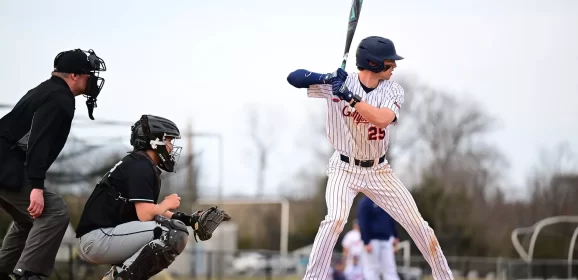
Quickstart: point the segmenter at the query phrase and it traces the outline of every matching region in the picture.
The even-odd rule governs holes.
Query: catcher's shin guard
[[[160,219],[156,220],[162,225],[170,230],[163,233],[159,239],[154,239],[145,246],[132,264],[128,267],[123,267],[117,277],[123,280],[133,280],[148,279],[167,268],[184,249],[187,243],[189,233],[184,223],[178,220]]]

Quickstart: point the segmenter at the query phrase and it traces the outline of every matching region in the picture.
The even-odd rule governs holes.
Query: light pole
[[[187,137],[199,137],[216,138],[218,142],[219,156],[218,163],[218,172],[217,199],[216,205],[220,205],[222,200],[223,194],[224,168],[224,146],[223,135],[216,133],[207,133],[203,132],[193,133],[191,132],[187,134]],[[224,238],[222,233],[218,238],[217,251],[217,259],[219,262],[223,262],[223,246],[224,242],[223,238]],[[194,209],[195,205],[204,204],[199,202],[198,193],[196,199],[193,203],[193,209],[191,209],[191,213],[195,213],[196,209]],[[220,280],[220,275],[216,278]],[[211,271],[208,275],[212,275]]]

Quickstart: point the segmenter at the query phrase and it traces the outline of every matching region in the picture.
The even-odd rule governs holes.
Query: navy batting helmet
[[[394,43],[389,39],[377,36],[372,36],[365,38],[360,42],[356,52],[356,65],[361,68],[377,73],[386,70],[384,62],[386,60],[401,60],[404,58],[396,54]]]

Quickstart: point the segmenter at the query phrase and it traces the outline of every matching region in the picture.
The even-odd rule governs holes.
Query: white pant
[[[327,171],[328,181],[325,194],[327,209],[327,214],[320,225],[311,250],[309,261],[303,280],[327,280],[328,276],[333,250],[348,218],[354,199],[358,193],[362,192],[389,214],[405,229],[431,268],[433,280],[453,280],[454,278],[433,229],[429,225],[423,218],[410,192],[402,183],[387,163],[383,163],[375,167],[365,168],[346,163],[340,160],[339,153],[335,152],[330,161]]]
[[[382,280],[399,280],[394,254],[393,241],[393,237],[388,240],[371,240],[370,244],[372,248],[371,252],[364,251],[362,257],[362,263],[364,278],[366,280],[380,280],[380,275]]]

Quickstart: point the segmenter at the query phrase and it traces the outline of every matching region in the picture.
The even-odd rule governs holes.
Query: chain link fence
[[[298,280],[302,279],[309,258],[308,254],[289,254],[282,256],[278,251],[205,251],[193,249],[183,252],[167,270],[157,275],[152,279],[181,280],[264,280],[269,279],[292,280]],[[448,256],[447,259],[456,279],[472,280],[481,279],[489,280],[572,279],[578,280],[578,261],[569,263],[565,260],[535,260],[529,264],[519,259],[493,258],[461,257]],[[76,249],[71,246],[62,250],[51,279],[70,280],[84,280],[101,279],[111,266],[103,265],[92,265],[84,262],[76,257]],[[411,256],[409,260],[397,255],[398,272],[402,280],[428,280],[432,279],[430,267],[422,256]],[[331,267],[335,270],[344,269],[341,254],[334,253]]]

